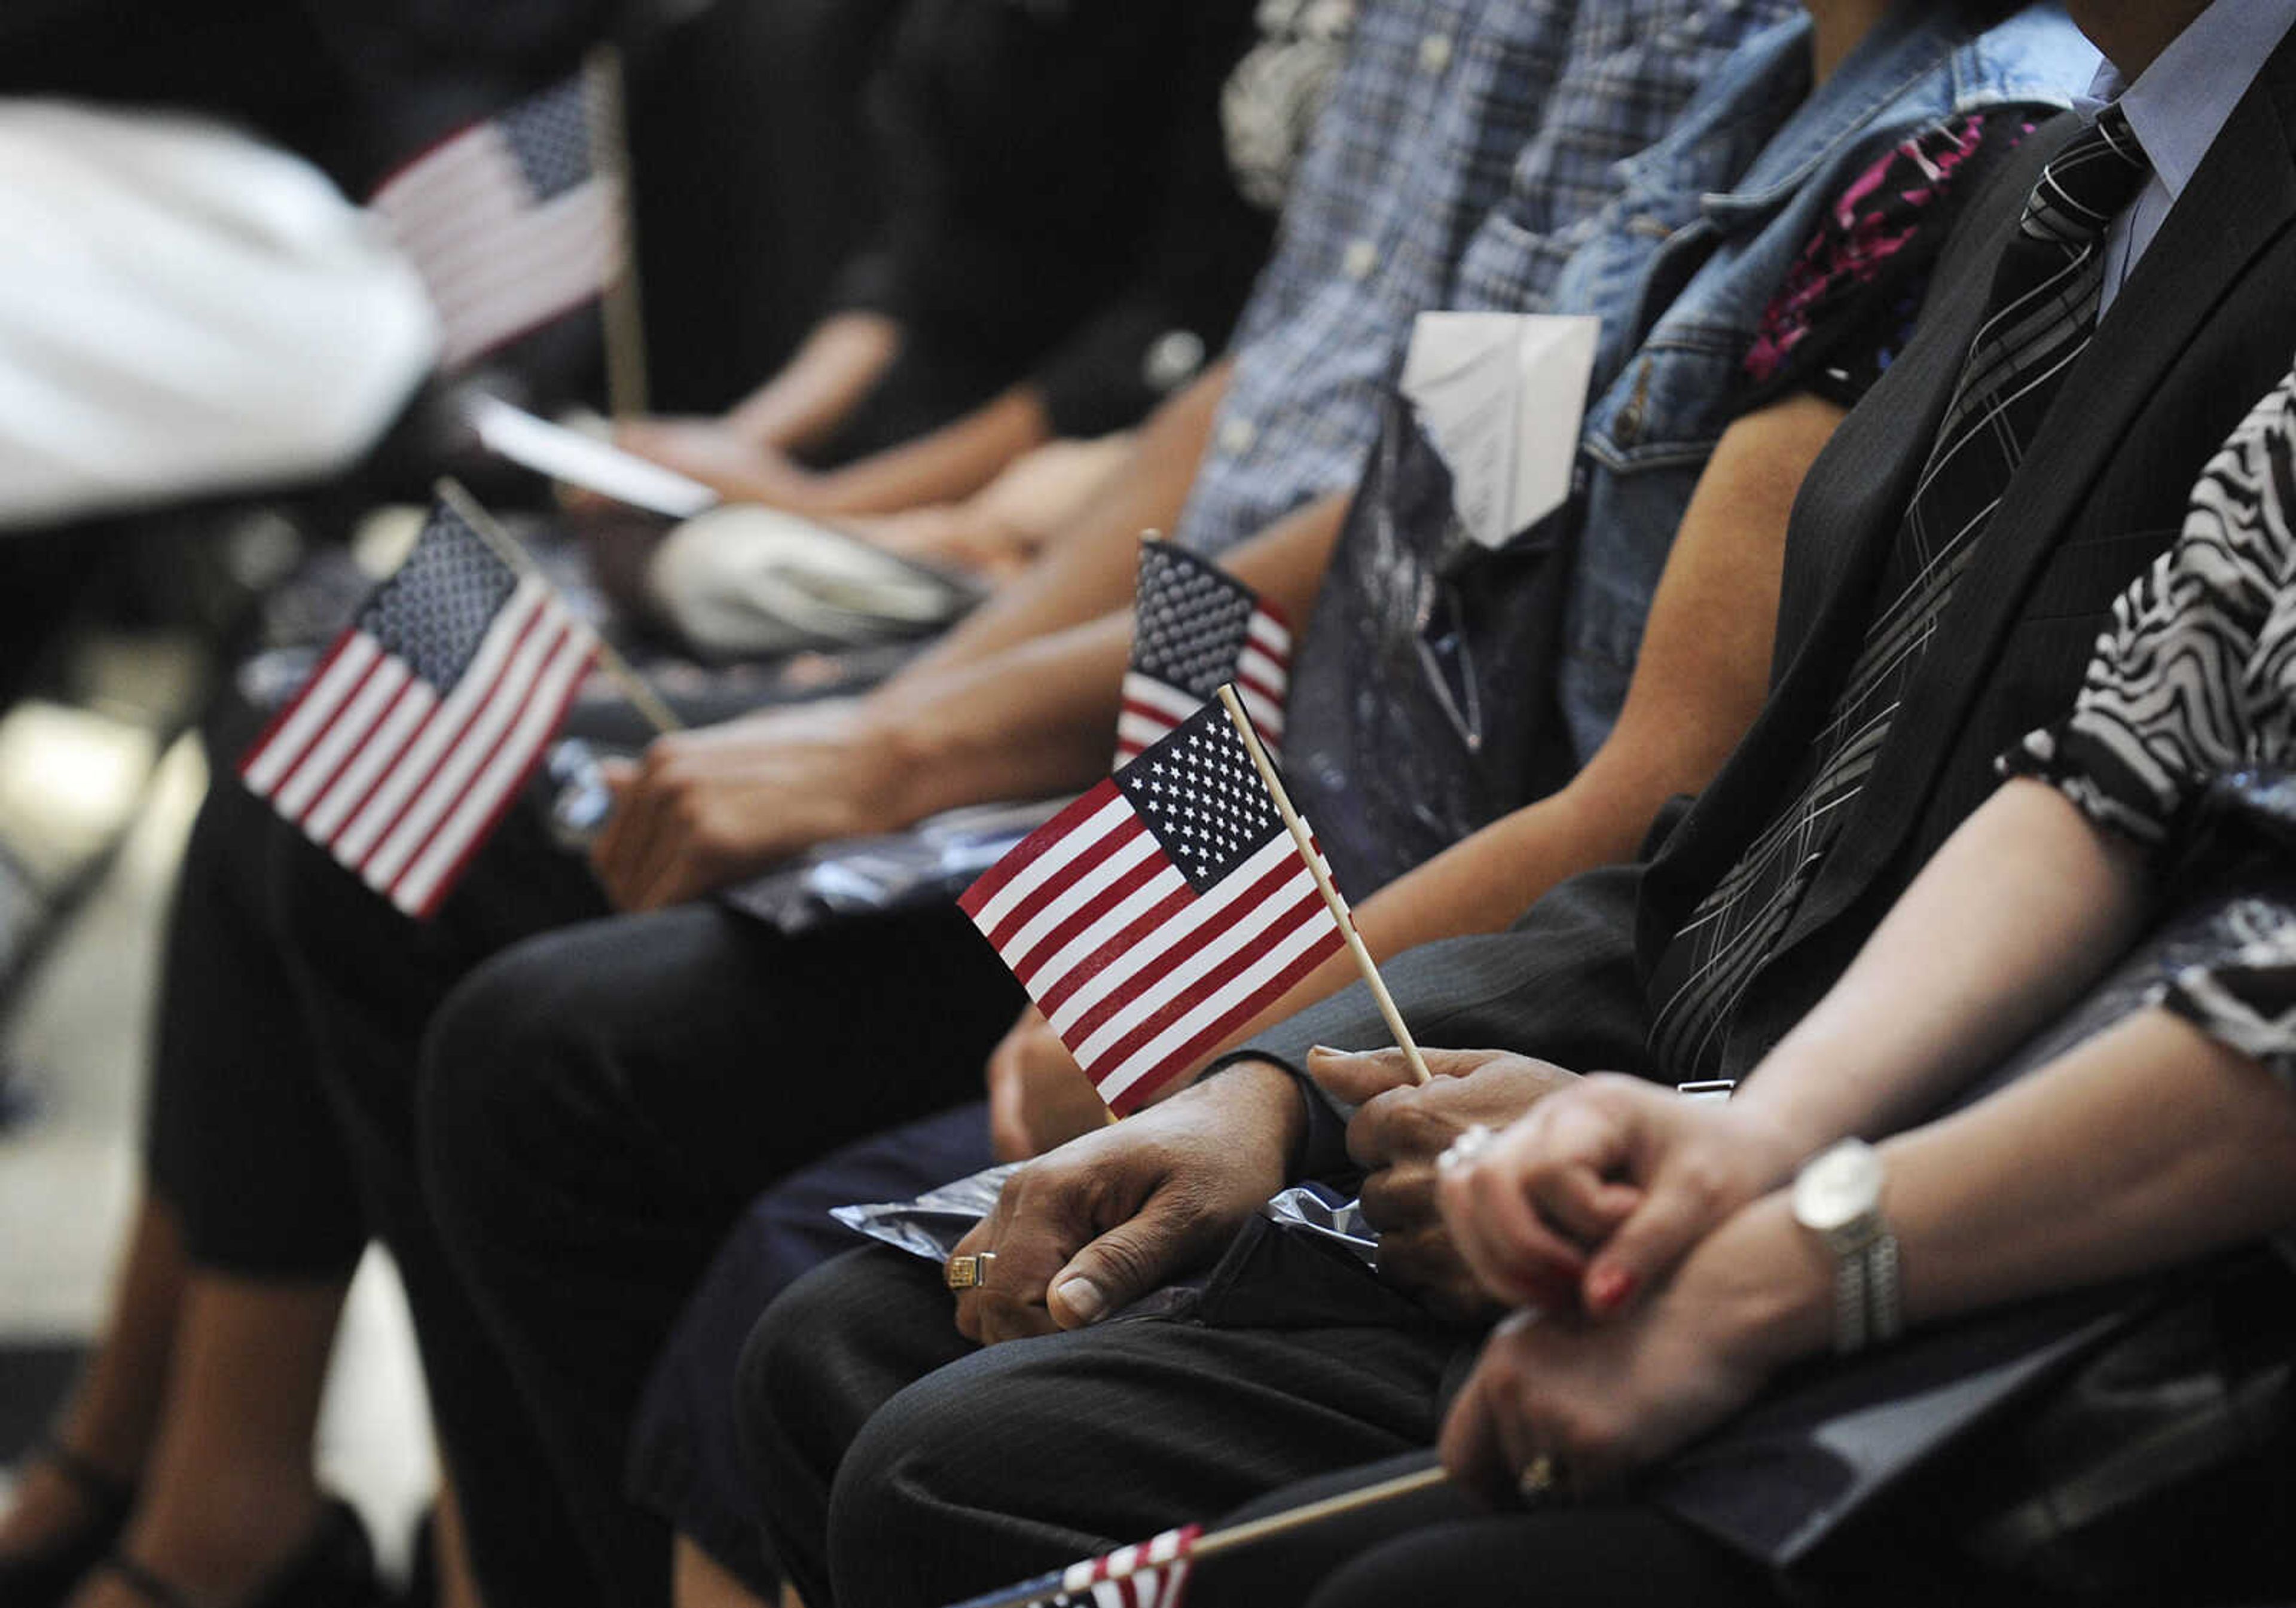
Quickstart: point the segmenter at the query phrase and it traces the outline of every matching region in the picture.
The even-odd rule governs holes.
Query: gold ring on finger
[[[1537,1502],[1552,1494],[1559,1484],[1559,1472],[1554,1459],[1550,1454],[1541,1453],[1535,1456],[1521,1472],[1518,1482],[1519,1494],[1528,1502]]]
[[[946,1261],[944,1271],[945,1284],[951,1292],[959,1292],[983,1287],[996,1259],[994,1252],[953,1255]]]

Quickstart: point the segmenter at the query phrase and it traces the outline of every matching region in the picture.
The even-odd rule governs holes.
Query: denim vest
[[[1581,437],[1582,534],[1562,630],[1557,694],[1580,763],[1605,739],[1623,703],[1652,598],[1694,485],[1732,413],[1743,360],[1762,314],[1790,266],[1841,190],[1890,145],[1952,115],[2022,102],[2064,108],[2090,84],[2099,58],[2056,6],[2028,9],[1954,50],[1946,5],[1898,5],[1726,188],[1711,184],[1712,153],[1738,144],[1742,126],[1767,121],[1780,96],[1799,94],[1807,81],[1808,19],[1781,25],[1739,53],[1740,71],[1726,75],[1669,138],[1631,164],[1619,227],[1577,255],[1557,290],[1557,306],[1603,313],[1604,355]]]
[[[1493,212],[1462,261],[1458,307],[1595,314],[1603,323],[1570,502],[1493,552],[1476,546],[1449,510],[1447,476],[1399,403],[1349,516],[1296,664],[1286,743],[1295,781],[1345,890],[1359,897],[1473,830],[1560,785],[1604,740],[1622,705],[1652,597],[1685,509],[1718,438],[1734,416],[1744,357],[1766,308],[1830,204],[1889,147],[1953,115],[2021,102],[2062,109],[2090,83],[2098,56],[2054,5],[2033,7],[1974,37],[1949,4],[1899,4],[1813,94],[1806,15],[1771,25],[1736,51],[1663,139],[1618,167],[1620,192],[1600,213],[1554,239],[1533,240],[1506,202]],[[1550,299],[1532,307],[1476,291],[1505,280],[1502,264],[1525,249],[1565,251]]]

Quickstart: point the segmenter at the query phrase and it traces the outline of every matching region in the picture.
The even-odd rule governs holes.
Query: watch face
[[[1794,1217],[1805,1227],[1823,1234],[1842,1228],[1877,1209],[1882,1170],[1877,1153],[1861,1142],[1849,1141],[1831,1148],[1807,1164],[1795,1179],[1792,1198]]]

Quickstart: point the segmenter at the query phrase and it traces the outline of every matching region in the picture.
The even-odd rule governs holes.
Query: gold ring
[[[996,1257],[994,1253],[956,1254],[947,1259],[944,1272],[946,1286],[954,1292],[977,1288],[984,1286]]]
[[[1534,1457],[1520,1475],[1518,1482],[1519,1494],[1527,1501],[1537,1501],[1551,1494],[1558,1483],[1558,1471],[1554,1459],[1548,1454],[1542,1453]]]

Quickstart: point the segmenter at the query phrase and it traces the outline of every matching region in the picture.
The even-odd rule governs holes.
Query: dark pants
[[[1389,1608],[1404,1603],[1441,1608],[1525,1602],[1548,1608],[1759,1608],[1783,1601],[1761,1569],[1652,1506],[1621,1501],[1562,1506],[1535,1513],[1492,1511],[1456,1487],[1444,1484],[1328,1519],[1204,1561],[1193,1571],[1186,1596],[1191,1608],[1268,1608],[1307,1602],[1314,1608]],[[1423,1452],[1286,1487],[1208,1526],[1213,1531],[1275,1514],[1431,1465],[1434,1456]]]
[[[791,940],[709,905],[591,924],[524,943],[470,977],[440,1010],[425,1052],[417,1118],[429,1217],[392,1229],[394,1237],[443,1249],[545,1448],[594,1563],[603,1600],[619,1605],[662,1600],[668,1583],[667,1526],[624,1497],[622,1476],[632,1423],[652,1363],[720,1243],[760,1189],[844,1143],[976,1092],[985,1056],[1020,1008],[1016,984],[952,904],[903,916],[836,924]],[[378,1058],[368,1075],[394,1075]]]
[[[980,1349],[957,1335],[937,1265],[873,1247],[845,1256],[800,1282],[772,1307],[742,1355],[740,1386],[745,1449],[767,1506],[768,1535],[787,1576],[812,1608],[934,1608],[1235,1506],[1299,1480],[1431,1445],[1446,1390],[1473,1352],[1474,1336],[1433,1325],[1271,1330],[1144,1318]]]
[[[662,1517],[763,1598],[775,1596],[780,1571],[764,1548],[757,1516],[760,1504],[741,1455],[731,1396],[739,1359],[752,1327],[775,1298],[814,1268],[866,1242],[830,1215],[837,1205],[909,1199],[990,1166],[992,1158],[986,1106],[976,1102],[863,1139],[778,1182],[750,1204],[711,1264],[656,1361],[631,1433],[627,1485],[631,1498]]]
[[[495,1605],[662,1601],[668,1581],[665,1530],[619,1495],[627,1426],[653,1355],[718,1242],[758,1189],[841,1142],[975,1092],[984,1055],[1019,1008],[1015,986],[952,907],[784,939],[709,905],[607,921],[585,868],[546,843],[528,812],[515,811],[434,922],[410,923],[228,781],[218,781],[195,832],[176,920],[150,1150],[159,1188],[183,1212],[195,1255],[209,1264],[264,1277],[347,1275],[371,1227],[394,1251],[412,1303],[439,1432],[456,1479],[480,1576]],[[430,1020],[466,976],[470,984],[443,1016],[424,1100],[416,1075]],[[457,1231],[450,1252],[425,1180]],[[439,1152],[423,1166],[418,1134]]]

